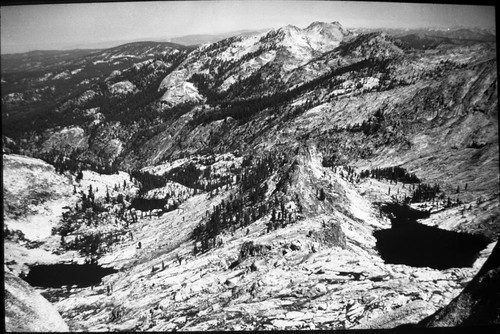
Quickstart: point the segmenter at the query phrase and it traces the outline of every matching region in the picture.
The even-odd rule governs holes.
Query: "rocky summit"
[[[499,287],[497,242],[500,231],[497,61],[495,39],[450,31],[431,34],[349,31],[338,22],[314,22],[304,28],[291,26],[231,37],[210,44],[188,47],[172,43],[146,42],[128,43],[112,49],[33,52],[20,55],[1,55],[2,123],[6,324],[8,330],[115,331],[354,329],[389,328],[403,326],[499,325],[498,294],[487,294],[487,288]]]

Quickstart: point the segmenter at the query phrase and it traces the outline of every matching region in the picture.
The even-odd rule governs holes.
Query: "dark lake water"
[[[417,220],[428,217],[429,213],[413,209],[407,206],[392,203],[384,205],[381,209],[391,217],[392,228],[383,230],[375,231],[374,235],[377,240],[376,246],[379,253],[386,263],[397,264],[403,264],[416,267],[428,267],[441,270],[456,267],[471,267],[482,249],[486,248],[488,241],[481,236],[449,231],[425,225],[417,222]]]
[[[52,265],[39,265],[30,267],[30,273],[23,279],[32,286],[57,288],[66,285],[70,286],[75,285],[79,287],[86,287],[99,284],[104,276],[117,272],[115,269],[102,267],[96,264],[86,264],[82,265],[74,264],[56,264]]]

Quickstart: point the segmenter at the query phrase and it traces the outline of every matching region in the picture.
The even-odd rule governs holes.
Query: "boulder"
[[[301,250],[301,244],[299,240],[295,240],[297,241],[293,241],[290,245],[290,249],[293,251],[297,251]]]
[[[281,330],[286,329],[298,328],[301,327],[303,323],[300,321],[292,320],[288,320],[276,319],[272,321],[271,320],[272,325],[276,328]]]
[[[423,318],[434,312],[435,308],[431,303],[421,300],[417,300],[411,302],[388,313],[382,312],[383,315],[372,318],[365,318],[360,322],[361,323],[353,328],[357,329],[374,329],[391,328],[408,324],[414,324]]]
[[[428,281],[443,280],[447,278],[446,275],[441,272],[437,270],[415,270],[412,274],[413,277],[420,281]]]
[[[68,332],[69,328],[54,306],[42,296],[32,287],[21,279],[8,272],[5,272],[4,280],[5,323],[6,331],[25,332],[44,332],[48,331],[57,332]]]
[[[191,288],[189,287],[183,287],[185,288],[181,288],[175,295],[174,299],[176,302],[180,302],[185,300],[189,298],[192,294]]]
[[[346,310],[346,315],[347,319],[351,322],[353,322],[362,316],[364,312],[364,306],[356,301],[352,301],[348,303]]]
[[[342,230],[340,223],[333,220],[331,220],[323,226],[321,230],[315,231],[310,232],[312,239],[320,243],[330,247],[339,247],[343,249],[347,248],[346,236]]]

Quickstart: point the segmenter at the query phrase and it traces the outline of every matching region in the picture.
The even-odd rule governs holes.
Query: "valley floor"
[[[454,268],[440,270],[385,263],[376,251],[376,240],[372,233],[377,230],[390,228],[390,221],[371,203],[389,201],[384,182],[366,179],[356,184],[348,182],[338,173],[321,165],[321,158],[313,147],[300,160],[298,177],[293,186],[302,191],[303,198],[310,199],[304,206],[316,209],[292,225],[266,233],[267,219],[263,218],[245,228],[223,234],[223,245],[202,254],[193,255],[193,242],[188,238],[207,210],[228,197],[233,188],[210,199],[206,193],[192,196],[177,209],[157,217],[142,218],[130,226],[134,238],[124,238],[99,260],[99,265],[113,267],[120,272],[104,277],[100,285],[86,288],[56,289],[39,289],[57,308],[73,331],[143,330],[154,331],[189,330],[336,329],[363,328],[386,328],[408,323],[416,323],[451,301],[475,275],[490,253],[495,243],[488,245],[471,268]],[[247,241],[269,246],[263,254],[248,257],[237,265],[233,264],[238,258],[242,244]],[[331,244],[315,236],[334,225],[340,227],[346,243]],[[44,261],[83,261],[70,251]],[[317,201],[311,184],[324,186],[327,195],[324,202]],[[6,257],[14,257],[14,244],[5,243]]]

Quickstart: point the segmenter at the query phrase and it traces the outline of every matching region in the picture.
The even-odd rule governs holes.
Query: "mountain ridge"
[[[59,311],[72,330],[226,330],[386,328],[422,320],[457,298],[492,252],[500,234],[498,192],[498,108],[496,46],[493,42],[403,38],[380,32],[363,34],[345,31],[339,23],[312,23],[304,29],[287,27],[248,36],[236,36],[192,49],[123,46],[80,58],[53,70],[49,68],[32,73],[2,74],[2,103],[4,170],[9,176],[4,183],[6,195],[5,266],[21,277],[37,265],[92,263],[119,271],[103,277],[100,286],[69,285],[65,291],[47,286],[37,288]],[[471,263],[458,267],[443,250],[448,241],[434,242],[438,236],[459,240]],[[403,260],[393,261],[380,250],[392,248]],[[39,222],[45,222],[45,235],[28,232]],[[411,232],[417,240],[399,247]],[[46,194],[65,188],[59,199]],[[31,177],[43,166],[43,179]],[[469,237],[475,246],[468,250],[467,241]],[[428,259],[440,259],[438,268]]]

